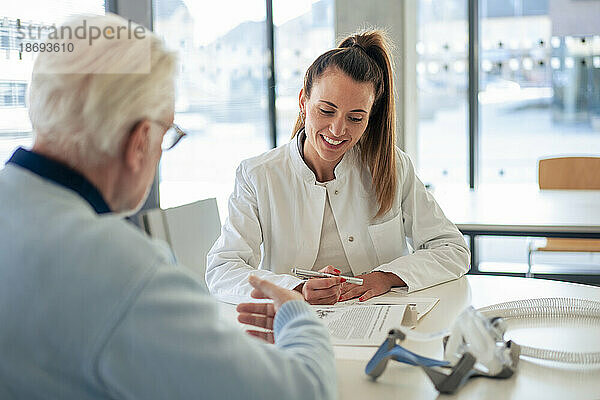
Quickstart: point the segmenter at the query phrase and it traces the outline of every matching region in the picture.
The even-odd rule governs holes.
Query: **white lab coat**
[[[229,201],[229,216],[222,228],[221,235],[207,255],[206,283],[213,295],[248,295],[251,290],[246,278],[253,273],[287,288],[295,288],[302,280],[289,274],[292,267],[312,269],[317,256],[327,190],[342,244],[353,274],[358,275],[374,271],[393,272],[406,283],[410,292],[458,278],[469,270],[470,253],[461,233],[446,217],[434,199],[416,175],[411,161],[405,153],[396,147],[398,179],[397,193],[392,209],[380,217],[374,218],[378,208],[368,169],[363,167],[357,149],[349,150],[334,170],[336,179],[325,187],[315,184],[317,178],[301,157],[298,142],[295,138],[286,145],[242,162],[237,169],[235,187]]]

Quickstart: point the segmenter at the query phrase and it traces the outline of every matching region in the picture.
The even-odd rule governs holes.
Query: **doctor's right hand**
[[[330,278],[311,278],[295,289],[300,291],[307,302],[311,304],[335,304],[339,299],[341,292],[341,287],[345,279],[340,277],[334,277]],[[318,271],[321,272],[337,275],[341,272],[330,265]]]

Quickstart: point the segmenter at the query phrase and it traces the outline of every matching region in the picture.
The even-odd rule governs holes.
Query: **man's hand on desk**
[[[288,290],[255,276],[250,276],[248,281],[254,288],[251,294],[252,298],[267,299],[272,299],[274,303],[242,303],[237,306],[238,316],[238,321],[242,323],[268,330],[269,331],[251,330],[247,330],[248,333],[264,340],[270,343],[274,343],[273,328],[273,321],[276,313],[282,305],[288,301],[297,300],[304,300],[301,294],[295,291]]]
[[[344,278],[312,278],[296,287],[295,290],[301,292],[305,300],[310,304],[325,305],[335,304],[339,299],[342,285],[345,280]],[[341,272],[330,265],[318,271],[321,272],[337,275]]]
[[[341,295],[338,301],[344,301],[359,297],[359,301],[365,301],[373,297],[387,293],[393,286],[406,286],[405,282],[395,274],[386,272],[377,271],[365,274],[356,276],[363,279],[363,284],[359,285],[344,283],[341,289]]]

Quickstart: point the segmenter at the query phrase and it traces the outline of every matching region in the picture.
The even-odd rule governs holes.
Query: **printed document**
[[[409,297],[389,295],[385,295],[372,298],[363,302],[359,302],[358,299],[353,299],[336,304],[339,306],[358,305],[398,305],[415,306],[417,313],[417,320],[419,320],[431,310],[439,302],[439,298],[429,298]]]
[[[357,305],[312,306],[317,315],[328,328],[334,346],[378,346],[384,341],[388,334],[389,330],[400,325],[406,309],[406,305],[370,305],[363,304]]]

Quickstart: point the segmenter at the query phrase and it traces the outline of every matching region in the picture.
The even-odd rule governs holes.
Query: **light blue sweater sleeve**
[[[219,316],[217,303],[208,295],[206,288],[190,275],[173,268],[159,268],[147,282],[132,303],[116,321],[95,363],[98,379],[110,395],[117,398],[136,399],[186,399],[190,398],[241,399],[333,399],[337,397],[335,364],[327,330],[308,306],[302,300],[285,303],[276,314],[274,325],[275,346],[252,337]]]

